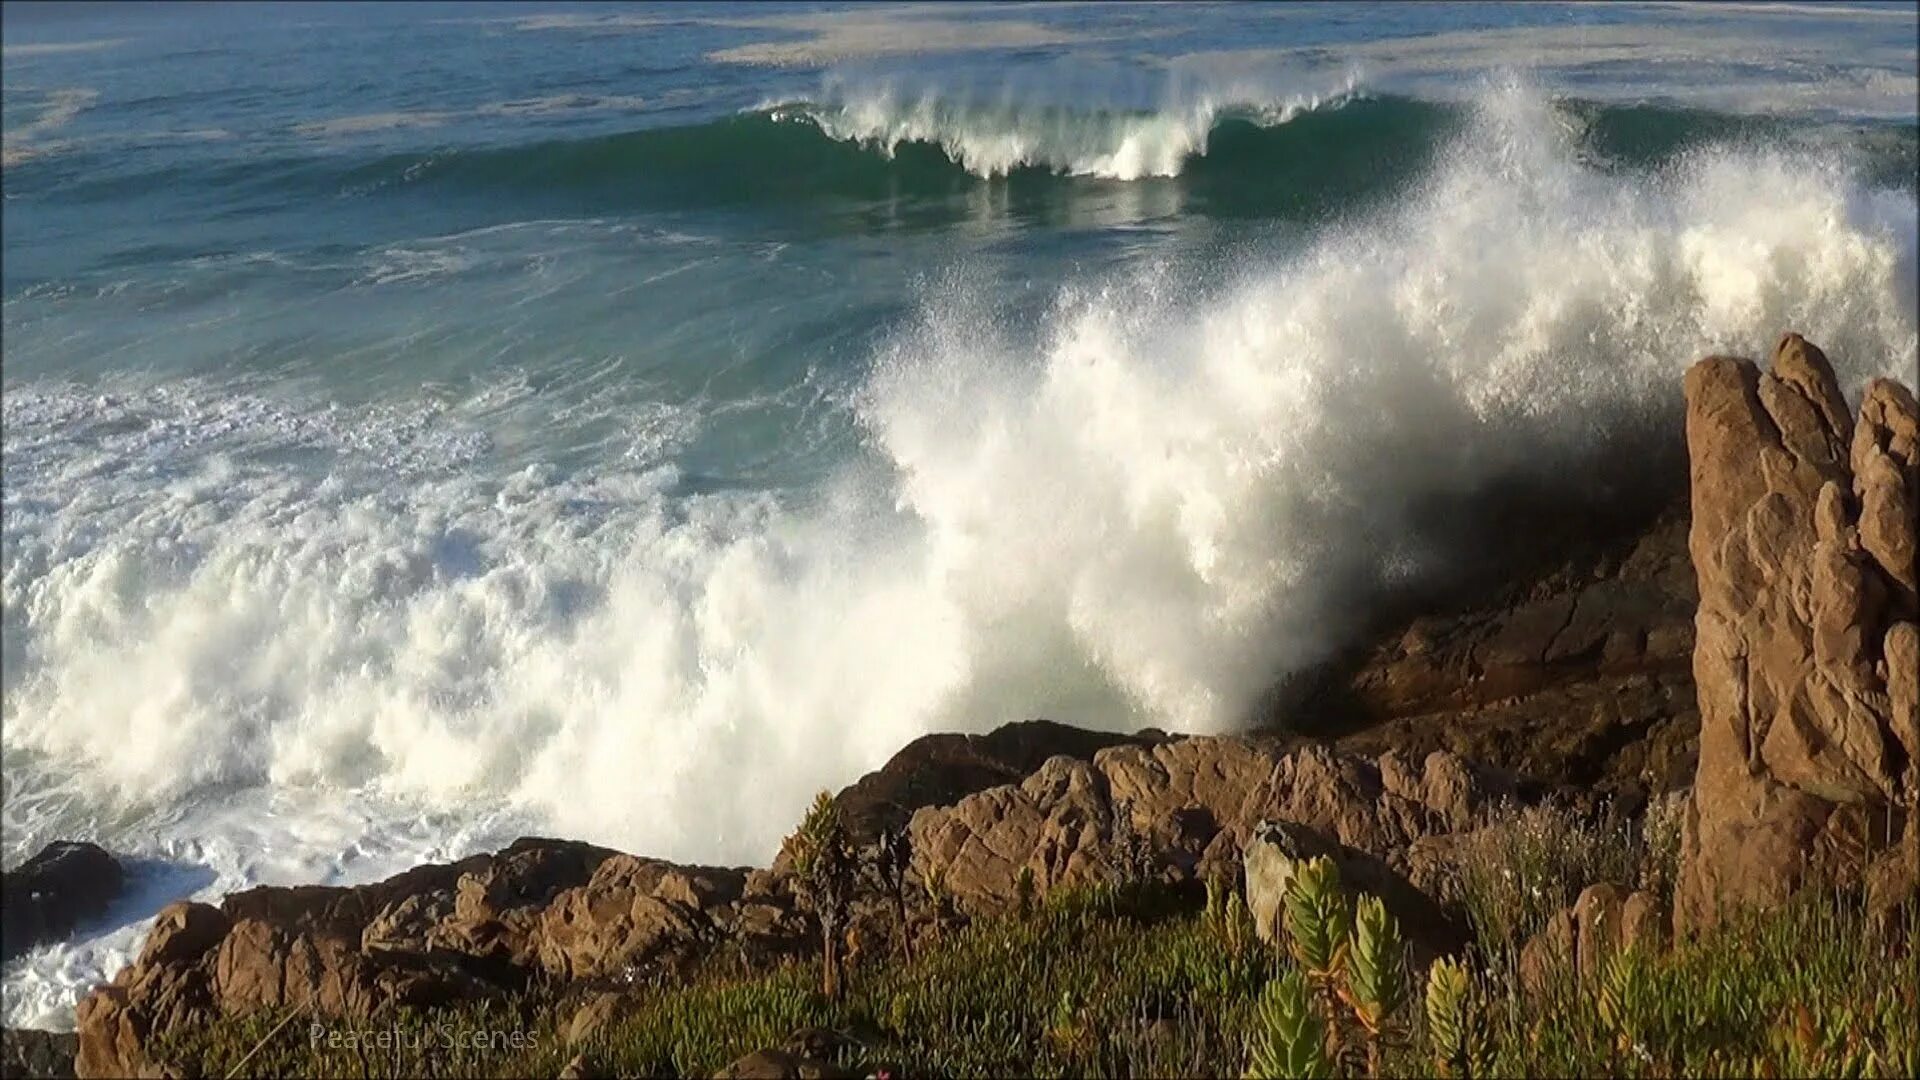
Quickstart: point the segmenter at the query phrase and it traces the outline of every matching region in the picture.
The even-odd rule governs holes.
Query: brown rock
[[[1624,911],[1627,895],[1624,890],[1610,883],[1598,883],[1586,887],[1577,898],[1572,910],[1576,928],[1575,959],[1577,972],[1583,979],[1598,974],[1600,965],[1619,948],[1623,937]]]
[[[183,901],[170,904],[156,915],[138,961],[144,965],[193,963],[219,944],[231,927],[231,920],[218,909],[206,904]]]
[[[1307,856],[1327,855],[1339,865],[1345,880],[1380,897],[1416,938],[1435,948],[1458,940],[1459,927],[1404,879],[1409,844],[1475,818],[1486,798],[1469,772],[1449,754],[1430,755],[1416,773],[1398,758],[1382,762],[1336,754],[1312,744],[1283,753],[1270,741],[1223,736],[1186,738],[1147,746],[1119,746],[1097,752],[1092,763],[1056,756],[1020,783],[977,792],[948,807],[922,807],[911,821],[915,874],[923,880],[938,871],[953,902],[971,914],[997,914],[1011,909],[1022,869],[1030,871],[1038,889],[1111,880],[1122,872],[1118,838],[1126,831],[1144,837],[1159,877],[1179,883],[1242,874],[1241,851],[1262,820],[1281,823]]]
[[[541,912],[538,930],[540,967],[565,979],[609,975],[671,955],[686,955],[700,948],[713,934],[714,926],[705,909],[739,899],[745,875],[739,872],[680,866],[619,854],[601,863],[588,883],[562,892]]]
[[[917,738],[894,754],[885,765],[838,792],[835,799],[844,826],[856,846],[870,843],[885,829],[903,827],[917,808],[946,805],[987,788],[1016,783],[1056,755],[1089,760],[1099,749],[1128,743],[1156,741],[1154,732],[1133,736],[1086,730],[1043,720],[1005,724],[985,735],[938,733]],[[784,870],[788,854],[783,849],[773,868]]]
[[[1854,488],[1860,506],[1858,525],[1861,546],[1895,587],[1897,612],[1911,618],[1915,614],[1915,592],[1919,589],[1914,521],[1920,513],[1920,409],[1909,389],[1884,378],[1869,384],[1863,399],[1859,423],[1854,432],[1851,454]]]
[[[572,1016],[564,1034],[565,1046],[570,1049],[577,1048],[629,1014],[635,1005],[635,1000],[629,995],[616,992],[602,992],[592,996]]]
[[[1436,749],[1513,777],[1527,790],[1555,788],[1632,804],[1691,783],[1698,716],[1690,667],[1696,590],[1688,555],[1684,492],[1677,492],[1665,512],[1620,523],[1599,523],[1544,570],[1528,572],[1389,628],[1308,682],[1313,688],[1273,716],[1281,728],[1332,737],[1344,752],[1372,757],[1392,750],[1413,761]],[[1528,520],[1520,533],[1540,537],[1547,522]]]
[[[1551,917],[1544,928],[1523,946],[1519,960],[1518,970],[1523,988],[1530,994],[1538,995],[1547,992],[1555,980],[1576,969],[1577,957],[1578,926],[1572,909],[1564,909]]]
[[[84,1076],[135,1075],[158,1067],[149,1054],[151,1042],[168,1031],[223,1013],[308,1005],[321,1015],[366,1015],[383,1005],[427,1007],[523,987],[538,943],[530,934],[556,891],[587,881],[594,867],[614,853],[582,844],[523,839],[500,853],[450,864],[419,867],[376,884],[358,887],[257,888],[228,896],[219,908],[185,902],[162,909],[137,961],[82,1002],[77,1012],[77,1071]]]
[[[1656,895],[1641,889],[1627,897],[1621,913],[1619,945],[1624,948],[1634,949],[1644,953],[1654,953],[1664,950],[1666,942],[1666,931],[1670,918]]]
[[[1915,740],[1912,680],[1893,665],[1912,645],[1895,620],[1912,608],[1916,411],[1910,394],[1888,382],[1874,384],[1856,428],[1825,356],[1795,334],[1783,338],[1768,375],[1748,361],[1713,357],[1696,365],[1685,380],[1693,514],[1689,543],[1699,588],[1694,668],[1701,718],[1698,766],[1685,822],[1676,919],[1683,927],[1711,924],[1726,907],[1775,904],[1805,885],[1856,879],[1870,860],[1870,824],[1914,797],[1910,746]]]
[[[714,1075],[718,1080],[824,1080],[858,1075],[826,1062],[777,1049],[765,1049],[743,1056],[726,1066]]]

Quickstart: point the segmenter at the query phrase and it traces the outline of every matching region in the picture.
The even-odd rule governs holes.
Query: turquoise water
[[[111,927],[8,968],[8,1023],[66,1023],[74,990],[119,965],[159,901],[265,881],[353,881],[546,831],[671,858],[761,861],[818,788],[844,784],[915,736],[1038,715],[1109,728],[1235,729],[1264,688],[1343,642],[1369,589],[1443,578],[1460,554],[1418,512],[1498,482],[1588,474],[1602,439],[1671,416],[1685,364],[1705,351],[1757,352],[1788,326],[1826,345],[1850,385],[1916,365],[1916,10],[1910,5],[860,6],[172,5],[6,9],[4,31],[4,849],[9,863],[52,837],[92,837],[147,862],[139,898]]]

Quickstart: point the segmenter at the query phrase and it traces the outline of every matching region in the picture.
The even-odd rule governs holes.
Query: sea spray
[[[1165,275],[1067,282],[1037,338],[996,320],[992,294],[951,276],[879,356],[857,406],[870,452],[815,498],[676,491],[671,468],[571,476],[536,468],[499,476],[478,468],[395,482],[382,461],[347,456],[331,473],[300,479],[245,451],[250,440],[278,437],[283,409],[214,407],[215,385],[131,403],[136,417],[79,458],[49,442],[65,390],[25,387],[8,395],[8,739],[73,782],[126,803],[155,805],[217,788],[360,788],[448,807],[501,799],[565,834],[681,859],[763,859],[812,790],[845,782],[916,735],[1042,714],[1103,727],[1233,728],[1261,687],[1340,643],[1348,588],[1446,571],[1451,554],[1422,534],[1407,508],[1515,475],[1576,467],[1605,428],[1671,405],[1684,363],[1706,351],[1751,351],[1790,325],[1827,344],[1851,383],[1915,363],[1913,203],[1901,193],[1867,190],[1835,163],[1747,151],[1703,151],[1655,175],[1587,167],[1537,94],[1494,91],[1421,189],[1390,209],[1202,296]]]

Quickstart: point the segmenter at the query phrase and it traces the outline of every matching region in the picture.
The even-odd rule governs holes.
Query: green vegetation
[[[170,1055],[198,1075],[224,1076],[265,1038],[240,1075],[554,1075],[579,1052],[591,1075],[708,1075],[747,1052],[782,1045],[797,1028],[826,1027],[843,1038],[838,1065],[891,1076],[1246,1075],[1263,1077],[1379,1074],[1452,1077],[1565,1075],[1920,1076],[1920,960],[1907,944],[1920,940],[1920,923],[1875,933],[1852,901],[1819,895],[1658,953],[1618,952],[1584,980],[1564,970],[1533,994],[1521,990],[1511,960],[1528,922],[1469,892],[1526,873],[1569,874],[1581,859],[1646,885],[1646,863],[1665,856],[1636,830],[1581,832],[1569,817],[1529,810],[1508,815],[1513,866],[1497,866],[1499,829],[1462,865],[1455,897],[1487,949],[1420,967],[1383,904],[1344,890],[1332,865],[1316,859],[1298,868],[1284,903],[1286,939],[1278,948],[1258,942],[1237,888],[1215,881],[1205,894],[1137,882],[1058,892],[1031,901],[1027,912],[950,931],[910,960],[884,955],[849,965],[834,997],[822,992],[819,968],[797,963],[757,977],[716,970],[677,988],[633,988],[630,1009],[575,1048],[563,1044],[578,999],[529,995],[514,1002],[432,1015],[400,1014],[385,1022],[416,1033],[509,1030],[529,1033],[525,1049],[339,1049],[312,1042],[304,1017],[265,1039],[281,1016],[235,1019],[173,1038]],[[1584,883],[1554,880],[1556,898]],[[1542,837],[1572,845],[1553,854]]]

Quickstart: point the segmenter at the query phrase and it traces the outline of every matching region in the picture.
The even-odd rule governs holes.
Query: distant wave
[[[1146,111],[1090,110],[1011,104],[980,104],[928,94],[907,101],[889,94],[874,94],[826,104],[806,102],[781,103],[763,111],[774,120],[808,122],[836,141],[855,143],[891,159],[904,144],[935,146],[948,160],[976,176],[991,178],[1023,169],[1124,180],[1177,176],[1191,158],[1205,155],[1216,126],[1229,121],[1261,128],[1279,126],[1306,112],[1343,105],[1355,95],[1352,86],[1326,97],[1307,97],[1275,103],[1220,103],[1204,100],[1188,106]]]
[[[1204,102],[1152,110],[1087,109],[979,103],[940,97],[855,96],[828,102],[776,102],[712,121],[590,137],[493,146],[437,146],[429,151],[260,155],[239,166],[224,162],[151,174],[114,162],[89,162],[82,149],[12,162],[26,168],[67,169],[65,197],[112,199],[155,182],[258,191],[265,197],[505,196],[564,202],[564,213],[842,200],[850,204],[948,198],[981,183],[1010,183],[1017,195],[1069,194],[1080,184],[1117,182],[1171,183],[1195,198],[1182,212],[1232,216],[1319,215],[1397,189],[1429,167],[1435,151],[1464,129],[1474,105],[1345,91],[1265,102]],[[1578,133],[1578,152],[1600,165],[1647,168],[1716,144],[1774,145],[1849,158],[1871,185],[1914,189],[1920,164],[1920,124],[1890,122],[1850,126],[1653,105],[1624,106],[1565,99],[1547,108],[1560,125]],[[335,135],[441,124],[439,113],[339,118],[301,128],[299,135]],[[513,107],[558,107],[539,100]]]

